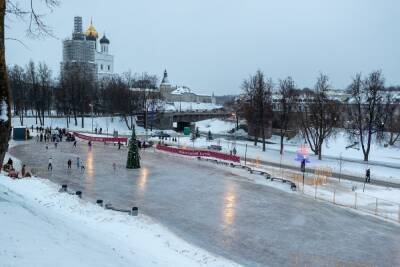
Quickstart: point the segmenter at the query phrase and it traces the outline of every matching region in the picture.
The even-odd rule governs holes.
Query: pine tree
[[[129,148],[127,161],[126,168],[131,169],[136,169],[140,168],[140,157],[138,149],[138,145],[135,132],[135,128],[133,124],[132,131],[132,136],[129,142]]]

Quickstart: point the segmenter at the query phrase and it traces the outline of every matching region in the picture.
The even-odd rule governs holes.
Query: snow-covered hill
[[[59,193],[55,184],[47,180],[36,178],[12,180],[0,173],[0,229],[0,266],[14,267],[81,266],[203,266],[231,266],[235,264],[191,245],[181,240],[166,229],[144,216],[133,217],[129,215],[107,210],[66,193]]]

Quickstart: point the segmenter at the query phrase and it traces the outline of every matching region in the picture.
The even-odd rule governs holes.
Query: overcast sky
[[[115,55],[115,71],[119,73],[129,70],[136,72],[147,72],[161,76],[165,67],[168,71],[171,83],[188,86],[197,93],[213,93],[217,95],[239,93],[242,80],[259,69],[275,81],[289,75],[293,77],[299,87],[312,87],[319,72],[328,74],[334,87],[345,88],[356,71],[366,73],[378,69],[383,70],[387,85],[400,85],[400,1],[396,0],[218,0],[141,0],[116,0],[112,1],[96,0],[62,0],[61,6],[48,16],[46,20],[53,30],[58,39],[48,38],[41,40],[31,40],[25,37],[26,24],[20,21],[8,21],[7,37],[18,38],[22,40],[29,46],[29,50],[14,41],[6,41],[7,63],[25,65],[30,59],[47,62],[58,76],[59,64],[62,59],[62,39],[70,37],[73,29],[73,17],[79,15],[83,17],[84,29],[89,25],[91,17],[99,34],[105,32],[110,41],[110,52]]]

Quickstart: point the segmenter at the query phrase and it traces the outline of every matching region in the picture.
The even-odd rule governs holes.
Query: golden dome
[[[92,20],[88,28],[85,33],[86,36],[98,38],[98,34],[95,28],[92,23]]]

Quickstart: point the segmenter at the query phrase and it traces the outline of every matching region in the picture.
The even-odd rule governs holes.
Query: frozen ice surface
[[[17,146],[10,149],[11,154],[20,158],[23,162],[37,171],[39,175],[60,184],[66,183],[72,188],[82,190],[84,196],[93,201],[100,198],[118,207],[125,208],[138,206],[140,211],[160,222],[182,238],[209,251],[248,266],[285,266],[289,265],[310,266],[400,266],[400,227],[396,224],[383,221],[367,215],[361,215],[349,210],[262,185],[249,182],[247,172],[236,172],[207,163],[150,151],[142,152],[142,170],[126,170],[125,165],[127,150],[96,143],[90,151],[85,143],[78,143],[78,148],[74,150],[71,143],[60,143],[57,150],[51,145],[47,152],[44,145],[32,143],[25,145]],[[77,169],[67,172],[67,158],[75,159],[78,155],[86,163],[86,171],[82,175]],[[54,158],[54,171],[50,173],[45,170],[49,154]],[[117,169],[114,174],[112,162],[117,162]]]

